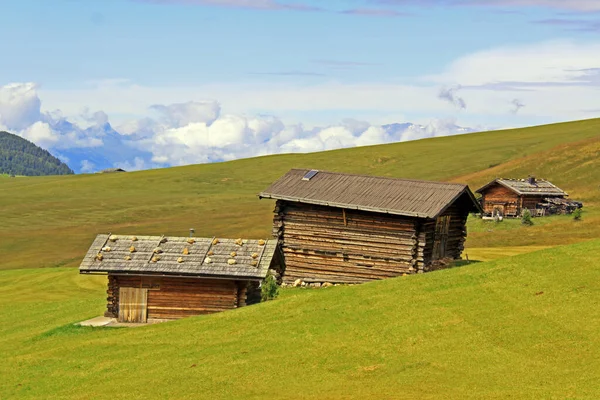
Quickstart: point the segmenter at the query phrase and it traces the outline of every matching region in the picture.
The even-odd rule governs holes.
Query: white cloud
[[[41,103],[36,91],[37,86],[32,83],[20,84],[16,83],[0,87],[0,124],[11,130],[22,130],[28,128],[36,122],[41,120],[40,107]]]
[[[162,120],[168,125],[177,128],[186,126],[192,123],[204,123],[208,125],[215,121],[220,113],[220,106],[218,102],[214,101],[201,101],[173,104],[167,106],[160,104],[151,106],[150,108],[157,111],[161,114]]]
[[[135,157],[133,161],[133,162],[128,161],[118,162],[114,164],[114,167],[123,169],[126,171],[135,171],[147,169],[151,167],[146,161],[139,157]]]
[[[85,89],[65,91],[38,90],[34,84],[13,84],[0,88],[0,124],[70,160],[75,169],[103,168],[115,166],[128,170],[216,161],[267,154],[318,151],[463,133],[456,118],[459,114],[461,124],[483,121],[484,129],[492,119],[495,126],[523,126],[527,121],[548,122],[589,117],[589,111],[599,108],[600,72],[600,43],[577,44],[567,41],[551,42],[487,50],[461,57],[435,75],[425,76],[413,82],[344,84],[333,82],[312,86],[300,86],[276,84],[233,84],[169,89],[143,87],[127,81],[97,82]],[[329,122],[315,127],[301,123],[314,113],[327,116],[330,112],[359,115],[370,111],[385,115],[401,115],[421,125],[388,127],[355,119],[343,119],[338,123]],[[110,125],[114,115],[128,116],[114,131]],[[56,111],[49,112],[42,108],[40,97]],[[286,116],[286,123],[270,114]],[[84,129],[82,123],[92,124]],[[426,116],[444,116],[432,119]]]
[[[286,152],[307,152],[376,144],[436,135],[435,129],[428,127],[413,127],[413,132],[405,126],[392,132],[364,121],[345,119],[339,124],[317,128],[307,129],[301,124],[285,125],[279,118],[269,115],[258,115],[250,117],[232,114],[222,114],[220,104],[215,101],[203,101],[150,106],[150,111],[158,112],[158,119],[146,117],[128,122],[120,126],[121,132],[113,130],[109,123],[109,115],[104,111],[91,112],[86,108],[74,116],[93,125],[85,129],[67,119],[63,110],[42,113],[39,106],[40,102],[34,86],[26,85],[20,92],[26,98],[12,97],[12,104],[38,104],[26,110],[38,112],[38,120],[17,133],[49,149],[56,151],[58,156],[70,162],[75,170],[88,172],[109,167],[119,167],[129,171],[162,166],[202,163]],[[455,126],[447,128],[443,134],[461,133]],[[13,106],[11,115],[19,115],[19,109]],[[18,85],[12,85],[9,90],[14,90]],[[21,118],[20,122],[29,120]]]
[[[25,129],[20,132],[20,135],[24,138],[44,148],[50,148],[57,144],[61,140],[60,135],[53,130],[46,122],[36,121]]]
[[[88,160],[82,160],[80,163],[80,171],[83,173],[87,173],[94,172],[96,168],[95,164],[91,162]]]
[[[421,117],[461,115],[461,121],[466,124],[492,118],[514,116],[508,124],[514,124],[515,115],[506,105],[516,97],[528,106],[518,112],[519,121],[539,122],[539,118],[546,118],[546,122],[554,122],[559,115],[561,120],[577,119],[583,116],[580,110],[599,108],[597,100],[600,81],[600,41],[576,43],[565,39],[547,42],[490,49],[468,54],[441,68],[437,74],[389,82],[378,81],[357,83],[328,82],[307,86],[280,83],[230,83],[174,88],[161,88],[145,87],[128,82],[100,82],[88,88],[65,91],[41,91],[44,99],[70,115],[78,111],[81,103],[88,104],[91,109],[101,109],[111,116],[128,114],[132,120],[147,117],[148,106],[152,104],[174,104],[178,107],[169,106],[171,122],[161,121],[173,127],[182,127],[187,122],[210,122],[218,114],[241,115],[267,113],[285,117],[287,124],[315,125],[315,119],[323,126],[323,115],[344,112],[346,116],[387,115],[400,113],[412,121]],[[199,110],[182,109],[182,100],[197,100]],[[193,121],[188,117],[193,110],[199,120]],[[447,101],[439,101],[440,92]],[[217,113],[217,104],[223,105]]]
[[[572,85],[581,84],[577,80],[585,76],[585,69],[600,68],[600,43],[576,43],[569,41],[561,40],[517,46],[506,47],[477,52],[458,59],[454,62],[441,74],[424,77],[423,80],[437,82],[441,84],[459,84],[463,86],[471,86],[491,84],[504,82],[509,83],[518,83],[541,84],[568,84]]]

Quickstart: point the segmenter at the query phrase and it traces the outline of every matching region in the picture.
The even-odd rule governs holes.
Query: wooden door
[[[121,287],[119,290],[119,307],[118,322],[128,322],[143,323],[147,322],[147,299],[148,289],[125,287]]]
[[[434,238],[433,259],[440,259],[445,257],[449,231],[450,223],[450,216],[442,216],[437,218]]]

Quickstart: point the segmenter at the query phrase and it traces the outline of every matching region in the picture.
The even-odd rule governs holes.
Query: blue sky
[[[252,151],[231,151],[236,144],[247,146],[270,142],[263,152],[308,151],[456,133],[456,125],[482,130],[596,117],[600,114],[600,0],[335,0],[325,1],[227,0],[168,0],[44,1],[0,1],[4,35],[0,35],[0,128],[9,129],[68,158],[68,148],[107,150],[106,129],[87,129],[108,121],[118,136],[135,150],[121,165],[147,167],[214,161],[260,154]],[[430,127],[404,137],[372,132],[360,139],[371,128],[393,122],[410,122]],[[185,153],[202,155],[177,158],[156,151],[156,143],[164,143]],[[229,138],[205,146],[206,135]],[[347,126],[347,119],[361,122],[361,132]],[[77,170],[85,159],[76,157]]]

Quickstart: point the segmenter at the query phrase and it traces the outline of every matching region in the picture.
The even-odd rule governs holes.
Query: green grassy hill
[[[600,318],[595,306],[600,302],[600,240],[438,272],[353,286],[317,290],[289,289],[276,301],[222,313],[140,328],[83,328],[70,325],[75,321],[98,315],[103,306],[104,281],[98,277],[79,276],[70,268],[5,271],[0,276],[0,318],[1,334],[0,398],[114,398],[307,399],[387,398],[452,399],[534,399],[599,398],[597,374],[600,369]]]
[[[0,288],[0,377],[0,398],[268,398],[432,398],[465,399],[476,398],[599,398],[596,372],[600,370],[600,320],[595,305],[600,304],[600,243],[600,239],[599,184],[600,119],[540,127],[451,137],[303,155],[281,155],[223,163],[119,174],[0,179]],[[105,277],[79,276],[75,269],[97,232],[184,235],[193,226],[198,236],[269,237],[273,202],[256,198],[257,193],[293,166],[394,176],[467,182],[474,188],[497,176],[509,177],[533,174],[553,181],[586,204],[582,222],[566,216],[536,219],[534,227],[524,227],[517,220],[496,224],[473,219],[469,223],[467,250],[470,259],[493,260],[437,272],[360,285],[316,290],[286,289],[276,301],[227,312],[134,329],[97,329],[72,326],[74,322],[100,315],[105,307]]]
[[[474,188],[499,174],[522,176],[531,173],[554,181],[577,198],[584,200],[587,207],[583,222],[574,229],[565,230],[562,226],[555,235],[537,227],[530,230],[526,240],[507,233],[501,240],[497,240],[497,233],[475,227],[466,245],[473,248],[569,243],[579,241],[592,234],[600,238],[600,216],[592,206],[598,203],[598,191],[591,182],[600,180],[597,157],[590,156],[575,174],[566,175],[564,170],[571,170],[572,156],[579,160],[582,151],[597,154],[600,137],[600,119],[547,126],[431,139],[396,144],[356,148],[309,154],[278,155],[216,164],[210,164],[119,174],[102,174],[1,180],[0,203],[3,219],[0,229],[0,253],[3,257],[0,269],[64,266],[76,266],[97,232],[180,235],[186,235],[189,228],[194,227],[198,236],[266,237],[270,235],[273,201],[257,199],[256,195],[291,168],[313,168],[336,171],[422,179],[462,181]],[[549,161],[548,154],[554,154],[556,158]]]

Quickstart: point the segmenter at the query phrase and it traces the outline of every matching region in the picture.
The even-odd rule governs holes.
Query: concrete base
[[[96,327],[107,326],[111,324],[112,323],[116,322],[116,320],[117,319],[108,317],[101,316],[99,317],[93,318],[85,321],[79,322],[78,325],[83,326],[89,326]]]

